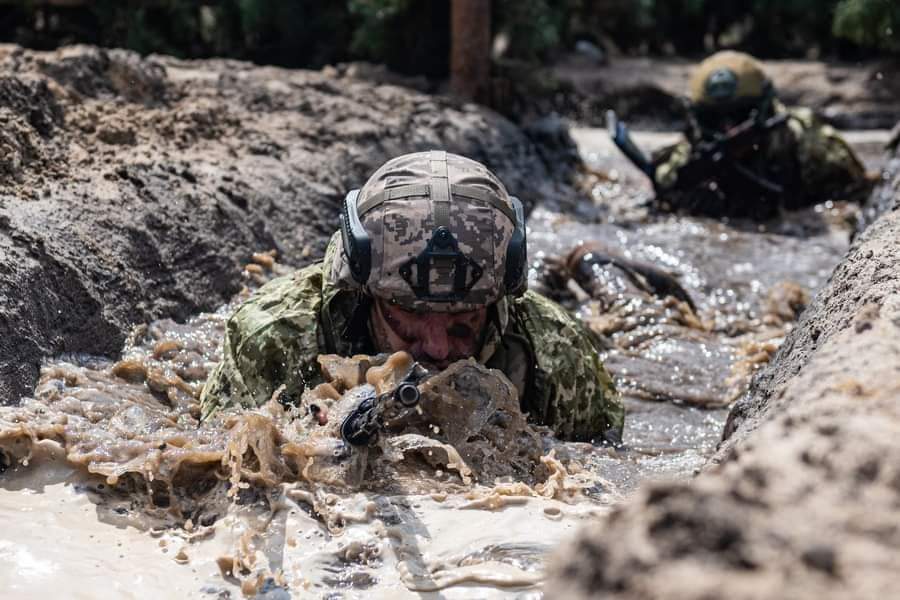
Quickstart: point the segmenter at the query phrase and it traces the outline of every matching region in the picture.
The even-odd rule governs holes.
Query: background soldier
[[[661,151],[654,157],[654,182],[659,203],[665,208],[681,209],[713,216],[744,216],[766,218],[773,216],[779,208],[793,209],[829,200],[865,200],[872,186],[863,165],[849,146],[829,125],[824,124],[807,108],[787,109],[777,98],[774,86],[758,61],[742,52],[722,51],[708,58],[699,65],[690,82],[690,104],[686,140]]]
[[[225,405],[257,406],[269,400],[275,390],[285,384],[281,398],[296,402],[305,389],[322,381],[316,358],[324,352],[347,356],[407,350],[423,365],[441,369],[454,361],[471,357],[504,373],[517,388],[522,408],[537,422],[548,425],[561,437],[583,440],[598,438],[617,444],[621,439],[625,411],[599,356],[594,335],[562,307],[534,292],[528,292],[524,213],[518,199],[511,197],[497,177],[477,161],[435,150],[401,156],[383,165],[359,191],[350,192],[345,200],[341,231],[333,236],[323,261],[267,283],[242,305],[228,321],[222,360],[207,382],[201,397],[204,418]]]

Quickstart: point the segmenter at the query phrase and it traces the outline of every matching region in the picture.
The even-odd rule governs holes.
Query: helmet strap
[[[349,345],[350,351],[354,354],[375,354],[378,350],[374,343],[374,337],[371,326],[371,313],[374,303],[374,299],[362,291],[356,291],[355,296],[355,304],[341,334],[343,341]]]

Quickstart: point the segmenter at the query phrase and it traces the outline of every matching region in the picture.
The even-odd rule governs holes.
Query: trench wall
[[[535,132],[554,143],[538,147],[520,129],[488,110],[399,87],[345,77],[335,69],[292,71],[227,60],[185,61],[159,56],[144,58],[127,51],[74,46],[46,54],[0,45],[0,404],[10,404],[32,391],[43,358],[69,352],[116,356],[133,324],[165,317],[179,319],[219,306],[241,288],[241,267],[255,251],[278,250],[280,261],[298,267],[319,257],[336,226],[339,202],[386,160],[401,153],[439,148],[463,154],[486,163],[527,206],[542,198],[565,202],[574,193],[563,181],[573,154],[571,140],[552,127]]]
[[[875,200],[886,209],[857,239],[770,364],[755,380],[750,392],[732,411],[718,454],[693,482],[652,482],[600,522],[584,529],[554,557],[546,598],[883,598],[900,596],[900,386],[900,158],[893,159]]]

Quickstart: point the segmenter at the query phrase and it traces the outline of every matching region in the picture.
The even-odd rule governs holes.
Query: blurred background
[[[3,0],[0,4],[0,40],[36,49],[51,49],[65,44],[84,43],[132,49],[141,53],[164,53],[184,58],[229,57],[278,66],[315,68],[356,59],[385,64],[398,73],[441,79],[449,74],[450,0],[168,0]],[[822,58],[857,60],[900,51],[900,1],[884,0],[493,0],[489,16],[493,59],[545,64],[574,49],[579,42],[588,42],[604,54],[697,57],[721,48],[738,48],[765,58]]]
[[[338,0],[0,0],[0,41],[43,51],[74,43],[133,49],[142,54],[162,53],[182,58],[228,57],[266,65],[317,69],[330,65],[351,76],[375,78],[432,93],[450,91],[491,106],[519,123],[553,112],[586,124],[601,125],[603,107],[613,106],[626,118],[643,119],[664,128],[680,128],[680,107],[674,98],[688,72],[665,70],[666,64],[691,63],[717,49],[734,48],[768,59],[818,61],[833,65],[878,64],[861,76],[849,71],[831,71],[815,85],[814,98],[793,83],[809,75],[809,69],[775,73],[776,83],[788,81],[786,88],[798,90],[789,101],[804,102],[824,111],[830,107],[835,124],[855,127],[888,126],[897,115],[880,107],[877,118],[869,108],[849,107],[857,116],[843,124],[849,104],[828,101],[837,94],[843,101],[849,94],[832,86],[854,77],[854,95],[892,104],[898,90],[881,82],[885,74],[899,72],[900,42],[900,0]]]

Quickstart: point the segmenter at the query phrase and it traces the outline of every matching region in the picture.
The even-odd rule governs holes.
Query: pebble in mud
[[[560,508],[553,506],[543,508],[543,513],[546,518],[553,520],[559,520],[563,518],[563,514]]]
[[[802,559],[809,567],[823,572],[830,575],[837,575],[837,555],[834,549],[830,545],[822,544],[818,544],[810,547],[805,550],[802,555]]]

